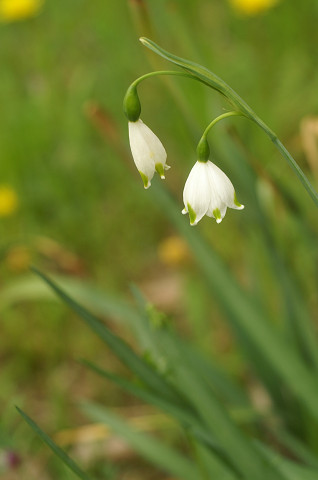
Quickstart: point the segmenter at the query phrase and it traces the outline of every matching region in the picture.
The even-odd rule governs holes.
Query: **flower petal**
[[[233,203],[234,201],[234,207],[230,207],[233,208],[240,210],[244,209],[244,205],[240,204],[238,200],[237,199],[236,193],[234,190],[234,198]]]
[[[222,202],[219,206],[212,209],[211,204],[206,214],[208,216],[216,219],[217,223],[221,223],[225,215],[227,210],[227,206],[223,203]]]
[[[155,163],[151,154],[150,148],[144,134],[143,123],[140,119],[135,122],[129,122],[129,137],[132,154],[135,164],[139,172],[143,174],[148,180],[150,182],[154,174],[155,170]]]
[[[224,172],[218,167],[210,161],[208,163],[209,178],[211,183],[214,187],[217,194],[221,201],[227,204],[229,203],[233,203],[234,193],[234,188],[230,180]]]
[[[189,212],[191,225],[197,224],[206,213],[209,207],[210,201],[210,191],[211,193],[210,185],[207,173],[207,164],[197,161],[190,172],[185,185],[183,195],[183,199],[185,207],[185,212]]]
[[[208,161],[209,180],[214,193],[214,202],[212,197],[211,200],[211,205],[209,209],[209,212],[218,206],[220,208],[223,204],[230,208],[236,209],[240,209],[244,208],[237,200],[232,182],[230,180],[224,172],[212,162]]]
[[[164,166],[163,167],[162,163],[156,163],[155,166],[155,168],[158,174],[160,175],[161,179],[165,179]]]
[[[139,119],[140,123],[141,121],[140,128],[143,136],[148,146],[150,153],[151,157],[156,165],[158,163],[164,167],[166,163],[167,155],[166,151],[158,137],[152,132],[152,130]]]
[[[151,181],[149,179],[143,172],[139,171],[141,177],[144,185],[144,188],[147,189],[151,186]]]

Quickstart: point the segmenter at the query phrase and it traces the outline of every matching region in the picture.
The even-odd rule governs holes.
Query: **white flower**
[[[245,208],[237,200],[234,188],[231,182],[222,170],[218,168],[215,164],[210,161],[204,162],[197,161],[193,167],[188,177],[184,188],[183,199],[185,207],[182,213],[184,214],[189,213],[190,221],[190,225],[196,225],[204,215],[215,218],[217,223],[220,223],[226,214],[227,207],[239,210]]]
[[[150,187],[152,178],[156,170],[162,179],[166,178],[163,171],[171,167],[166,165],[167,154],[161,142],[155,134],[143,123],[141,119],[134,122],[129,121],[129,137],[132,154],[135,164],[142,178],[145,190]]]

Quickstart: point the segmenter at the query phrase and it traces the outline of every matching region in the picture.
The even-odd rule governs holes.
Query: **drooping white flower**
[[[135,164],[142,178],[145,190],[150,187],[152,178],[156,170],[162,179],[165,179],[164,170],[171,168],[166,163],[167,154],[161,142],[151,129],[144,124],[140,118],[136,122],[129,121],[129,137],[132,154]]]
[[[189,213],[190,221],[190,225],[196,225],[204,215],[215,218],[217,223],[220,223],[225,216],[227,207],[240,210],[244,208],[237,200],[234,188],[230,180],[223,171],[210,161],[204,162],[197,161],[190,172],[185,185],[183,193],[183,199],[185,207],[182,213],[184,214]]]

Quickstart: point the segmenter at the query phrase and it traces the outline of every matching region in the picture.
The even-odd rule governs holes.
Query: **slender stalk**
[[[195,76],[185,72],[164,70],[165,71],[156,71],[150,72],[138,78],[131,84],[129,88],[132,87],[136,87],[143,81],[149,78],[156,76],[163,76],[167,75],[172,76],[179,76],[191,78],[191,79],[199,81],[202,83],[201,79],[200,79]]]
[[[246,116],[243,112],[239,111],[231,111],[220,115],[213,120],[207,127],[204,132],[201,138],[205,138],[212,127],[221,120],[232,116]]]
[[[292,156],[280,140],[276,137],[276,138],[272,139],[273,143],[282,155],[292,167],[305,188],[312,198],[318,207],[318,195],[311,184],[306,176]]]
[[[232,116],[246,116],[243,112],[239,111],[231,111],[220,115],[213,120],[207,127],[202,135],[197,147],[197,157],[199,161],[204,163],[208,161],[209,160],[210,152],[209,144],[207,140],[207,135],[212,127],[221,120]]]
[[[140,40],[145,46],[170,62],[182,68],[202,82],[223,95],[240,111],[254,122],[267,134],[281,154],[289,164],[317,206],[318,206],[318,194],[313,187],[306,176],[292,156],[276,135],[256,114],[248,104],[222,79],[206,68],[200,65],[177,56],[163,49],[152,41],[141,36]]]

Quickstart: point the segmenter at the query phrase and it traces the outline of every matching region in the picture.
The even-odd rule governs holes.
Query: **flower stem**
[[[197,156],[199,161],[204,162],[204,163],[208,161],[210,152],[209,145],[207,139],[207,135],[212,127],[221,120],[232,116],[246,116],[243,112],[239,111],[231,111],[220,115],[213,120],[207,127],[204,131],[204,132],[198,144],[197,149]]]
[[[233,116],[246,116],[243,112],[239,111],[231,111],[220,115],[217,117],[208,125],[203,134],[202,137],[206,137],[211,128],[222,119],[227,118]]]
[[[131,84],[129,88],[133,88],[132,87],[136,88],[143,80],[156,76],[180,76],[189,78],[193,80],[195,80],[211,88],[211,86],[208,82],[192,73],[173,70],[165,70],[161,71],[155,71],[145,74],[138,78]],[[248,116],[247,113],[246,116]]]
[[[123,108],[126,116],[130,122],[136,122],[140,118],[141,110],[141,106],[137,90],[137,86],[144,80],[150,78],[154,76],[162,75],[177,76],[187,77],[196,80],[200,80],[193,75],[185,72],[173,71],[154,71],[146,74],[136,79],[128,88],[125,95],[123,103]]]
[[[150,72],[136,79],[130,86],[131,87],[137,87],[143,80],[156,76],[166,75],[173,76],[181,76],[190,78],[195,80],[200,81],[197,77],[191,74],[185,72],[164,70],[165,71],[156,71]]]
[[[175,65],[182,68],[188,73],[206,85],[222,94],[237,108],[247,117],[257,124],[265,132],[296,174],[317,206],[318,206],[318,194],[308,179],[295,160],[275,134],[256,114],[248,104],[223,80],[203,66],[179,57],[163,49],[147,38],[141,37],[139,41],[148,48]]]
[[[279,139],[277,137],[271,140],[275,146],[288,163],[291,165],[299,179],[317,206],[318,206],[318,195],[314,188],[302,170],[289,152]]]

